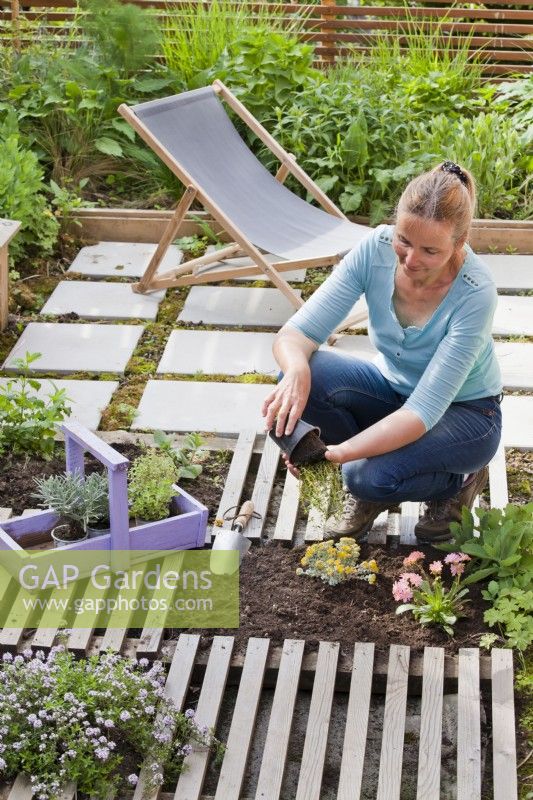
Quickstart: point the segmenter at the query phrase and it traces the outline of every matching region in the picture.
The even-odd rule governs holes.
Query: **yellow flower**
[[[322,569],[324,566],[324,562],[320,560],[317,560],[315,567],[318,569]]]
[[[340,564],[336,566],[336,571],[340,574],[344,574],[345,570],[344,566]]]
[[[360,566],[364,569],[368,569],[369,567],[368,563],[367,561],[363,561]]]
[[[374,558],[369,562],[368,566],[370,570],[374,573],[378,573],[379,572],[379,568],[377,563]]]
[[[369,584],[373,584],[376,583],[376,574],[371,574],[370,576],[369,574],[368,580]]]
[[[309,562],[309,560],[308,558],[304,556],[301,560],[301,562],[300,562],[302,566],[307,566]]]

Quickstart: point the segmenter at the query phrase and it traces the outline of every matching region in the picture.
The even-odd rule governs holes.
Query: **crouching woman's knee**
[[[397,492],[397,480],[386,470],[377,465],[374,459],[361,459],[356,461],[345,463],[342,468],[343,482],[352,495],[362,500],[373,502],[386,502]]]

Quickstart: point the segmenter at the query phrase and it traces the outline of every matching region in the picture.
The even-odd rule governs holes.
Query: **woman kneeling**
[[[469,507],[488,481],[488,463],[497,450],[501,433],[501,379],[490,330],[498,296],[488,268],[466,243],[475,207],[475,186],[471,174],[449,161],[410,181],[398,204],[395,226],[380,225],[360,245],[349,252],[324,283],[278,333],[273,350],[283,376],[262,407],[267,430],[275,426],[276,435],[290,434],[299,416],[320,428],[328,448],[326,459],[341,464],[347,493],[342,515],[328,518],[326,531],[329,536],[364,535],[380,512],[405,501],[426,501],[426,511],[414,529],[419,541],[430,542],[450,539],[449,522],[460,519],[463,505]],[[370,340],[379,353],[373,363],[341,352],[319,349],[364,293],[368,307]]]

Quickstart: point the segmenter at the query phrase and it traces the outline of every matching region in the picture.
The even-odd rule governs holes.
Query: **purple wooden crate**
[[[176,486],[177,493],[172,500],[172,508],[180,515],[130,528],[129,520],[127,490],[127,467],[130,461],[77,422],[65,422],[60,426],[65,436],[66,468],[68,473],[78,472],[84,475],[84,453],[89,452],[107,467],[108,477],[111,533],[68,545],[61,550],[149,550],[178,550],[204,547],[207,524],[208,509],[189,494]],[[22,542],[28,546],[30,537],[50,530],[57,521],[57,516],[54,511],[44,510],[31,516],[14,518],[0,525],[0,550],[23,551]]]

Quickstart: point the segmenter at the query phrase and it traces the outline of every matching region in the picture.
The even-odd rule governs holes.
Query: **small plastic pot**
[[[279,437],[276,436],[273,430],[269,430],[269,435],[273,440],[287,456],[290,462],[296,466],[301,466],[316,463],[323,460],[327,447],[320,438],[320,428],[319,428],[299,419],[292,433],[288,436],[285,434]]]
[[[72,539],[71,532],[71,526],[67,523],[61,524],[54,527],[51,532],[51,537],[55,548],[59,548],[86,540],[88,536],[87,530],[83,535]]]

